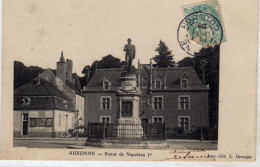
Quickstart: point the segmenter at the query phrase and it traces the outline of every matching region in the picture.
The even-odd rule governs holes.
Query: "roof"
[[[87,83],[86,87],[94,87],[101,86],[102,88],[103,82],[104,77],[105,79],[105,75],[111,82],[111,86],[114,87],[118,86],[120,85],[120,81],[121,73],[123,72],[123,68],[111,68],[107,69],[98,69],[93,75],[88,83]]]
[[[159,78],[160,79],[164,82],[164,77],[166,77],[166,84],[167,88],[179,88],[180,86],[180,80],[184,73],[188,80],[188,84],[196,88],[196,85],[203,85],[201,81],[201,80],[196,72],[193,67],[169,67],[167,68],[154,68],[152,69],[152,73],[153,79]],[[106,76],[111,82],[111,86],[110,91],[115,89],[120,86],[120,82],[121,74],[124,70],[121,68],[113,68],[111,69],[98,69],[93,75],[90,80],[87,84],[84,90],[98,91],[103,89],[103,80]],[[140,65],[141,73],[141,78],[148,75],[150,70],[150,68],[149,64],[142,64]],[[147,82],[142,82],[142,79],[141,81],[141,85],[145,86],[149,83]],[[136,75],[137,73],[138,69],[137,71],[136,69]]]
[[[61,98],[65,100],[71,100],[70,98],[65,95],[57,88],[49,82],[46,81],[38,77],[32,81],[14,90],[14,96],[56,96]],[[39,84],[35,83],[38,82],[39,82]]]
[[[71,111],[75,111],[73,103],[70,101],[65,100],[58,97],[48,96],[15,96],[14,99],[14,109],[17,110],[56,110]],[[28,103],[24,103],[24,100],[25,98],[30,99],[30,102]]]
[[[81,93],[79,87],[78,89],[76,85],[67,80],[65,81],[67,86],[76,92],[76,93],[81,95]]]
[[[162,80],[165,74],[166,78],[166,84],[167,86],[178,85],[180,84],[180,79],[184,74],[187,76],[188,80],[188,84],[191,85],[198,85],[202,84],[201,80],[196,72],[193,67],[172,67],[168,68],[153,68],[152,75],[153,73],[153,78],[160,77]]]

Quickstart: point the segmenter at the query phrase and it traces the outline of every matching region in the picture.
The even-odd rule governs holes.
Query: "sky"
[[[61,53],[63,50],[65,59],[70,58],[73,62],[73,71],[80,75],[83,68],[87,65],[91,65],[93,61],[102,59],[102,57],[110,54],[124,61],[125,54],[123,50],[124,46],[127,42],[127,38],[132,38],[132,42],[136,47],[136,58],[133,63],[136,66],[138,58],[142,64],[149,63],[149,60],[156,54],[155,49],[158,45],[160,40],[164,40],[171,51],[173,52],[175,62],[180,60],[188,55],[181,49],[177,40],[177,29],[179,24],[184,17],[183,10],[172,2],[167,0],[163,1],[155,0],[151,3],[147,0],[138,1],[134,0],[130,1],[126,0],[117,1],[113,0],[107,1],[102,0],[98,1],[91,0],[87,1],[79,0],[70,0],[66,1],[52,0],[40,0],[36,1],[30,0],[25,1],[15,1],[15,3],[7,3],[13,7],[5,13],[9,29],[14,29],[5,34],[5,43],[15,48],[7,54],[14,55],[14,60],[21,61],[27,66],[39,66],[43,68],[50,68],[55,69]]]

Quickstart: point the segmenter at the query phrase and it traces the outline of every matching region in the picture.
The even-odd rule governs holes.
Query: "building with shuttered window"
[[[174,132],[181,128],[188,133],[193,132],[201,127],[209,127],[208,108],[208,99],[209,85],[203,84],[200,78],[193,67],[180,67],[158,68],[153,68],[152,64],[139,64],[137,70],[135,71],[137,80],[137,84],[143,93],[141,95],[139,116],[143,124],[144,123],[153,123],[157,122],[162,123],[166,123],[167,130]],[[99,122],[106,121],[112,123],[117,121],[119,112],[119,101],[117,95],[117,91],[120,86],[120,79],[123,69],[119,68],[112,69],[97,69],[93,75],[88,80],[87,84],[83,89],[83,93],[85,97],[85,125],[89,122]]]

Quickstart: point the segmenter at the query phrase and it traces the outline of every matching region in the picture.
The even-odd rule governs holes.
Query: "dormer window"
[[[111,83],[111,82],[106,75],[103,79],[103,89],[107,90],[110,89]]]
[[[103,85],[104,89],[109,89],[109,83],[108,82],[104,82],[104,87]]]
[[[23,97],[22,101],[22,105],[30,105],[31,99],[28,97]]]
[[[68,101],[67,100],[63,100],[63,104],[66,109],[68,106]]]
[[[161,80],[160,79],[156,79],[155,82],[155,88],[157,89],[161,89]]]
[[[186,75],[184,73],[181,78],[181,88],[187,88],[188,86],[188,79]]]

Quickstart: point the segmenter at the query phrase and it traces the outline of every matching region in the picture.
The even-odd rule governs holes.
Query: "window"
[[[190,130],[190,117],[188,116],[180,116],[178,119],[178,121],[179,127],[185,130]]]
[[[45,127],[46,125],[46,119],[44,118],[37,118],[36,121],[36,127]]]
[[[106,75],[103,79],[103,89],[108,90],[109,89],[111,85],[111,81],[109,80],[107,76]]]
[[[179,109],[182,110],[186,110],[190,109],[190,101],[189,96],[179,96],[179,100],[178,98],[179,102]]]
[[[148,77],[143,77],[142,80],[142,82],[147,82],[148,81]]]
[[[153,97],[153,109],[155,109],[159,110],[163,109],[163,97],[161,96],[157,96]]]
[[[28,121],[28,114],[21,114],[23,115],[22,118],[23,116],[23,121]]]
[[[31,99],[28,97],[23,97],[22,102],[21,100],[22,105],[30,105]]]
[[[109,96],[104,96],[106,97],[101,97],[101,110],[110,110],[111,108],[111,97]]]
[[[155,116],[153,117],[152,118],[152,122],[155,123],[163,123],[163,117],[161,116]]]
[[[186,79],[182,79],[181,82],[181,87],[183,88],[187,88],[187,80]]]
[[[187,88],[188,86],[188,78],[185,73],[184,73],[181,78],[181,88]]]
[[[100,122],[112,123],[111,122],[111,117],[109,116],[101,116],[100,118]]]
[[[53,126],[52,119],[53,118],[30,118],[30,126],[33,127],[51,127]]]
[[[52,127],[52,118],[46,118],[46,126],[48,127]]]
[[[155,87],[156,89],[160,89],[161,87],[161,80],[155,80]]]
[[[104,87],[103,85],[104,89],[109,89],[109,83],[108,82],[104,82]]]
[[[31,118],[30,121],[31,124],[29,125],[32,127],[36,127],[36,118]]]

